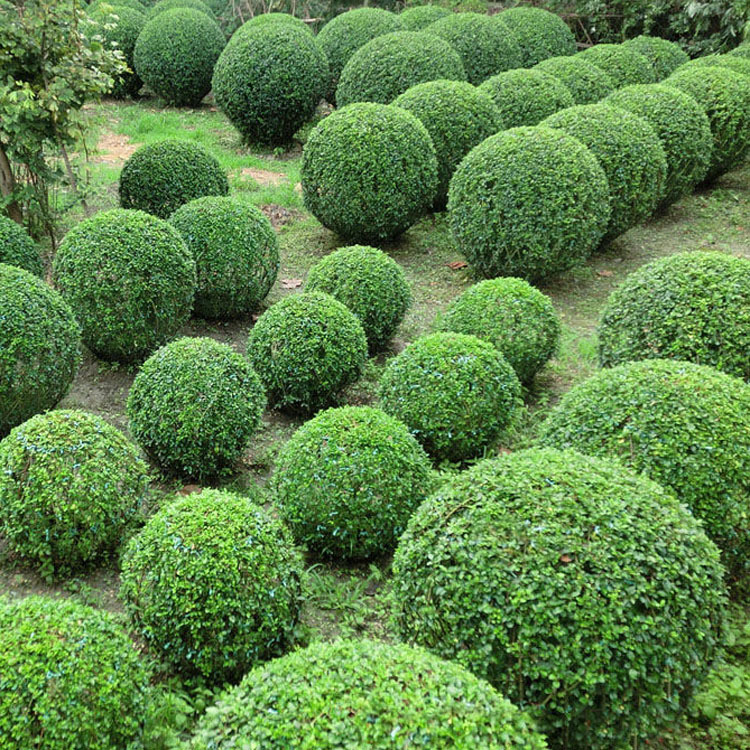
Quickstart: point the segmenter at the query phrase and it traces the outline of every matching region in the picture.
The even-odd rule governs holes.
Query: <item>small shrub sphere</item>
[[[210,90],[214,66],[225,44],[225,38],[215,21],[200,10],[179,7],[159,14],[147,21],[136,42],[133,59],[136,73],[152,91],[167,102],[176,106],[197,107]]]
[[[320,292],[289,295],[274,305],[261,316],[251,330],[248,343],[248,356],[266,390],[270,406],[293,411],[312,412],[331,404],[341,390],[352,383],[359,377],[367,357],[367,338],[359,319],[343,304],[330,295]]]
[[[54,407],[67,392],[77,371],[80,360],[80,329],[70,308],[60,295],[35,276],[20,268],[0,263],[0,382],[0,438],[33,415]]]
[[[149,20],[169,10],[186,8],[196,10],[202,12],[214,21],[217,20],[213,11],[208,4],[200,0],[160,0],[147,10],[147,17]]]
[[[623,42],[623,46],[644,55],[650,62],[654,71],[655,81],[660,81],[668,77],[679,67],[689,61],[687,53],[676,43],[663,38],[641,35]]]
[[[470,152],[457,169],[450,184],[448,208],[451,229],[460,250],[477,272],[485,277],[514,276],[534,280],[565,270],[589,257],[602,238],[609,218],[609,191],[606,177],[594,156],[576,139],[562,132],[540,127],[526,127],[507,130],[489,138]]]
[[[621,44],[597,44],[579,53],[582,58],[605,71],[610,77],[616,88],[634,84],[655,83],[657,79],[651,61],[644,55],[634,49],[625,46]]]
[[[53,267],[55,284],[71,307],[81,327],[84,344],[101,359],[123,362],[138,361],[174,336],[190,316],[196,284],[195,263],[190,252],[177,231],[165,221],[140,211],[116,209],[99,213],[81,222],[68,232],[60,245]]]
[[[451,14],[451,11],[446,8],[436,5],[421,5],[408,8],[402,11],[399,16],[403,29],[411,31],[421,31],[434,22]]]
[[[259,424],[265,405],[265,395],[259,378],[246,359],[226,345],[208,338],[186,338],[176,340],[161,348],[145,361],[131,388],[127,404],[131,432],[143,449],[165,470],[183,477],[201,479],[214,477],[223,470],[231,469],[242,454]]]
[[[205,713],[189,746],[190,750],[228,750],[239,747],[261,747],[265,750],[287,750],[304,737],[304,746],[318,750],[338,750],[345,747],[384,750],[399,747],[429,747],[438,750],[512,750],[543,750],[547,746],[526,716],[484,682],[456,664],[444,661],[421,649],[369,640],[338,641],[332,643],[318,642],[252,671],[239,686],[223,696],[216,709]]]
[[[390,239],[404,232],[432,206],[438,186],[438,168],[435,150],[427,130],[415,116],[400,108],[374,103],[356,103],[332,113],[316,126],[310,134],[303,150],[301,170],[301,181],[305,206],[322,224],[346,239],[356,242]]]
[[[368,407],[345,407],[323,411],[300,427],[281,450],[272,482],[274,497],[283,520],[290,528],[296,540],[322,556],[340,559],[368,559],[392,551],[410,516],[426,497],[434,483],[433,471],[429,458],[404,424],[379,410]]]
[[[227,195],[229,188],[227,177],[215,157],[199,144],[185,141],[167,140],[140,147],[125,163],[120,174],[119,185],[120,206],[124,208],[142,210],[166,220],[178,208],[188,202],[204,196],[220,196]]]
[[[575,36],[563,19],[557,15],[541,8],[519,6],[505,10],[499,15],[499,19],[507,26],[515,37],[521,49],[523,67],[529,68],[550,57],[574,55],[577,51]]]
[[[17,267],[27,271],[37,277],[43,277],[44,269],[40,253],[35,243],[22,226],[6,216],[0,216],[0,263]]]
[[[610,750],[653,737],[672,725],[710,667],[722,641],[724,590],[718,552],[688,510],[656,483],[629,471],[614,461],[587,457],[574,452],[532,449],[487,460],[445,482],[413,515],[393,559],[396,626],[401,637],[471,669],[532,715],[552,748]]]
[[[29,596],[16,601],[0,600],[0,724],[3,730],[0,739],[1,750],[41,748],[45,750],[67,750],[85,748],[92,750],[125,750],[142,737],[149,685],[147,672],[140,663],[136,647],[111,614],[65,599]]]
[[[536,65],[533,69],[553,76],[563,83],[569,90],[576,104],[584,104],[595,103],[609,94],[616,89],[614,83],[607,73],[598,67],[577,56],[549,58]]]
[[[121,596],[134,627],[163,660],[184,676],[197,676],[213,684],[238,681],[254,665],[284,653],[293,641],[299,614],[302,566],[288,530],[262,507],[262,499],[256,490],[250,498],[222,491],[206,490],[173,500],[153,516],[138,535],[132,538],[123,555]]]

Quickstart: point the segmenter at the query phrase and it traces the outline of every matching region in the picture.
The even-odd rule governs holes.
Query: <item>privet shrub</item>
[[[59,294],[35,276],[20,268],[0,263],[0,382],[0,437],[5,436],[11,429],[35,414],[54,407],[67,392],[77,371],[80,360],[80,329],[70,308]]]
[[[656,131],[647,120],[629,111],[605,104],[593,104],[574,107],[558,112],[541,123],[547,127],[560,129],[584,144],[598,160],[608,180],[611,212],[604,241],[609,241],[650,216],[664,197],[667,172],[667,160]]]
[[[144,716],[147,704],[148,675],[141,665],[134,645],[112,615],[67,599],[30,596],[16,601],[0,600],[0,725],[0,749],[38,748],[46,750],[69,750],[83,748],[94,750],[124,750],[142,738]]]
[[[623,365],[601,371],[566,394],[541,428],[541,443],[548,446],[575,449],[592,455],[612,456],[670,489],[704,523],[706,531],[721,549],[730,578],[737,578],[747,569],[750,538],[747,521],[750,495],[750,390],[743,381],[705,366],[671,360],[648,360]]]
[[[21,225],[6,216],[0,216],[0,263],[21,268],[38,277],[43,277],[44,269],[39,250],[34,242]]]
[[[451,229],[460,250],[477,272],[485,277],[517,276],[532,280],[565,270],[586,259],[598,245],[606,228],[610,211],[607,179],[596,159],[582,143],[562,132],[540,127],[526,127],[507,130],[489,138],[472,150],[458,167],[450,184],[448,208]]]
[[[184,8],[196,10],[203,13],[216,22],[216,17],[209,5],[201,0],[160,0],[147,10],[147,16],[149,20],[160,14],[173,9],[179,9]]]
[[[266,390],[270,406],[283,409],[311,412],[331,404],[339,392],[358,378],[367,358],[367,339],[359,319],[343,304],[329,295],[321,292],[309,292],[287,296],[275,304],[260,317],[250,332],[247,354]]]
[[[124,164],[119,179],[120,205],[124,208],[140,209],[166,220],[180,206],[199,197],[228,195],[229,189],[227,177],[214,156],[200,144],[186,141],[166,140],[140,147]]]
[[[303,150],[301,170],[301,180],[305,205],[322,224],[345,238],[357,242],[392,238],[406,230],[431,206],[437,190],[438,171],[435,150],[427,130],[415,116],[402,109],[374,103],[358,103],[334,112],[319,123],[310,134]]]
[[[462,461],[480,456],[485,449],[492,447],[512,421],[520,400],[521,388],[517,377],[502,353],[490,344],[473,336],[449,332],[439,332],[418,339],[388,363],[381,379],[379,394],[384,411],[402,421],[433,458],[439,460]]]
[[[641,35],[623,42],[623,46],[644,55],[650,62],[654,72],[655,80],[660,81],[668,77],[679,67],[689,61],[689,57],[679,44],[656,36]]]
[[[311,34],[313,33],[311,28],[301,19],[288,13],[280,12],[263,12],[251,18],[242,25],[234,34],[232,38],[241,37],[244,32],[242,30],[279,23],[284,24],[299,30],[303,30]]]
[[[71,307],[81,327],[84,344],[101,359],[123,362],[137,361],[174,336],[190,316],[196,284],[195,265],[193,257],[177,231],[165,221],[140,211],[116,209],[99,213],[79,223],[65,235],[54,261],[53,270],[55,284]]]
[[[432,23],[444,17],[448,16],[452,12],[448,9],[437,5],[422,5],[404,9],[399,16],[402,26],[406,30],[415,31],[419,31],[423,30]]]
[[[575,37],[569,27],[562,18],[541,8],[519,6],[505,10],[498,17],[510,30],[516,39],[521,49],[523,67],[531,67],[544,60],[552,57],[574,55],[577,50]]]
[[[335,750],[346,747],[382,750],[398,747],[428,747],[438,750],[469,750],[480,747],[486,750],[542,750],[547,746],[528,718],[489,686],[458,665],[440,659],[421,649],[369,640],[337,641],[330,643],[319,642],[252,671],[239,686],[223,696],[216,708],[205,713],[189,746],[191,750],[228,750],[237,746],[262,747],[266,750],[288,750],[303,736],[306,744],[319,750]]]
[[[397,548],[393,563],[397,627],[401,637],[469,668],[476,675],[487,679],[519,707],[528,709],[553,748],[607,750],[651,737],[673,724],[707,671],[721,644],[724,596],[718,551],[686,508],[654,482],[630,472],[614,462],[573,453],[535,449],[488,460],[444,483],[414,514]]]
[[[568,88],[576,104],[586,104],[593,103],[603,98],[613,91],[615,87],[614,83],[608,74],[598,67],[577,56],[549,58],[536,65],[534,69],[553,76],[559,80]]]
[[[130,542],[123,555],[121,595],[132,622],[149,646],[158,652],[164,661],[185,676],[199,676],[211,683],[236,682],[255,664],[282,654],[292,644],[300,606],[301,561],[287,529],[262,508],[262,499],[256,489],[249,498],[218,490],[205,490],[174,500],[161,509]]]
[[[654,83],[657,79],[652,64],[648,58],[636,50],[620,44],[598,44],[577,54],[584,59],[605,71],[610,77],[616,88],[632,84]]]
[[[134,51],[135,71],[152,91],[169,103],[178,106],[198,106],[210,89],[214,66],[225,44],[225,37],[215,22],[203,12],[190,8],[176,8],[159,14],[147,21],[137,40]]]

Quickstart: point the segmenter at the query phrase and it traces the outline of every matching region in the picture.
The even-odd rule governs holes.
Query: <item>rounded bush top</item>
[[[40,252],[35,243],[20,224],[5,216],[0,216],[0,263],[18,267],[38,277],[43,277],[44,269]]]
[[[602,69],[609,75],[616,88],[631,84],[648,83],[653,83],[657,80],[653,65],[647,57],[631,47],[627,47],[621,44],[598,44],[577,53],[584,59]]]
[[[451,14],[451,11],[446,8],[435,5],[420,5],[404,9],[399,15],[404,30],[419,31],[423,30],[432,23]]]
[[[690,59],[686,52],[676,43],[663,38],[643,35],[624,41],[623,46],[644,55],[650,62],[654,71],[655,81],[660,81],[668,77],[679,67]]]
[[[534,68],[557,78],[568,88],[576,104],[586,104],[593,103],[605,97],[615,89],[615,84],[605,71],[577,55],[575,56],[549,58],[537,64]]]
[[[312,29],[301,19],[291,14],[282,12],[263,12],[251,18],[242,25],[234,34],[232,39],[236,38],[238,34],[243,34],[242,29],[248,29],[271,24],[281,23],[312,34]]]
[[[206,3],[201,0],[160,0],[147,10],[147,17],[149,20],[169,10],[186,8],[202,12],[214,21],[216,21],[216,17],[213,11]]]
[[[728,55],[708,55],[694,59],[685,65],[688,67],[723,67],[746,76],[750,76],[750,59],[742,57],[735,57]]]
[[[750,42],[745,42],[737,47],[729,51],[727,54],[731,56],[736,57],[750,58]]]
[[[87,8],[87,12],[90,14],[104,10],[118,10],[125,8],[137,11],[145,16],[147,9],[139,0],[95,0],[95,2],[90,3]]]
[[[531,67],[544,60],[552,57],[574,55],[577,50],[575,36],[564,20],[557,15],[541,8],[520,6],[504,10],[498,17],[511,31],[521,48],[523,67]]]

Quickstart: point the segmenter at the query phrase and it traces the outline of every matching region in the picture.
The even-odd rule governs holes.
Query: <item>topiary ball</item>
[[[585,145],[598,160],[605,173],[609,187],[611,213],[604,241],[610,241],[651,215],[664,197],[667,173],[667,160],[657,133],[647,120],[627,110],[601,103],[573,107],[559,112],[547,118],[542,124],[548,127],[562,130]]]
[[[723,54],[718,56],[713,54],[697,58],[689,62],[691,67],[700,67],[704,66],[711,67],[724,67],[746,76],[750,76],[750,59]]]
[[[271,486],[282,519],[290,528],[296,540],[321,556],[349,560],[374,558],[393,550],[410,516],[426,497],[435,482],[430,460],[405,425],[377,409],[366,407],[343,407],[322,412],[299,428],[281,450]]]
[[[266,390],[270,407],[295,411],[312,412],[331,404],[340,391],[359,377],[367,357],[367,339],[359,319],[343,304],[329,295],[321,292],[310,292],[285,297],[260,316],[250,333],[247,353]]]
[[[522,383],[530,384],[537,373],[558,350],[561,328],[561,322],[552,302],[547,296],[521,279],[511,278],[499,278],[480,282],[464,291],[449,307],[438,323],[440,330],[475,336],[495,346],[505,357]]]
[[[160,0],[147,10],[147,16],[149,20],[157,16],[162,13],[175,9],[190,9],[202,12],[212,20],[216,22],[216,17],[209,5],[201,0]]]
[[[195,263],[190,252],[177,231],[165,221],[140,211],[116,209],[99,213],[81,222],[67,233],[59,247],[53,266],[55,284],[71,307],[81,327],[84,344],[101,359],[123,362],[138,361],[174,336],[190,316],[196,284]]]
[[[632,48],[619,44],[597,44],[578,53],[585,60],[604,70],[610,77],[614,84],[616,89],[631,84],[655,83],[657,79],[651,61],[644,55]]]
[[[241,29],[247,29],[279,23],[313,34],[312,29],[301,19],[288,13],[282,12],[263,12],[251,18],[242,25],[234,34],[232,40],[245,33]]]
[[[544,60],[552,57],[573,55],[578,51],[574,34],[562,18],[541,8],[519,6],[502,11],[498,18],[510,29],[521,49],[523,67],[529,68]]]
[[[43,277],[44,269],[40,253],[35,243],[20,224],[5,216],[0,216],[0,263],[18,267],[38,277]]]
[[[490,97],[466,81],[429,81],[413,86],[395,100],[393,104],[412,113],[422,122],[431,137],[437,157],[439,186],[433,203],[436,208],[443,208],[446,204],[450,180],[458,165],[467,153],[486,138],[504,128],[504,124],[498,108]]]
[[[326,58],[311,35],[288,24],[278,22],[245,28],[227,46],[217,61],[213,78],[213,92],[218,105],[247,142],[267,144],[283,144],[290,141],[295,132],[311,117],[329,85],[330,74]]]
[[[227,176],[214,156],[199,144],[186,141],[166,140],[141,147],[130,156],[123,166],[119,181],[120,205],[124,208],[140,209],[166,220],[178,208],[184,204],[201,197],[227,195],[229,191]]]
[[[182,206],[170,217],[170,222],[179,232],[196,261],[197,279],[194,314],[207,319],[230,319],[249,314],[264,300],[277,278],[279,267],[279,243],[270,221],[258,208],[227,197],[202,197]]]
[[[431,456],[436,460],[464,461],[481,455],[483,451],[493,447],[512,420],[520,401],[521,386],[512,368],[499,350],[474,336],[442,332],[421,337],[388,363],[381,379],[379,393],[383,410],[403,422]]]
[[[735,57],[750,58],[750,42],[744,42],[737,47],[726,53],[729,55]]]
[[[387,104],[414,85],[428,81],[441,80],[466,81],[466,75],[461,58],[448,42],[427,32],[399,31],[377,37],[360,48],[353,54],[342,71],[336,91],[337,106],[363,101],[379,102]]]
[[[145,15],[147,11],[146,6],[138,0],[95,0],[95,2],[90,3],[86,9],[87,13],[91,14],[98,11],[103,6],[110,8],[128,8],[132,10],[135,10]]]
[[[402,233],[431,207],[438,185],[438,171],[435,150],[428,132],[416,117],[402,109],[374,103],[357,103],[334,112],[319,123],[311,132],[303,150],[301,169],[301,181],[305,206],[325,226],[346,239],[358,242],[390,239]]]
[[[0,600],[0,723],[4,729],[0,745],[5,750],[21,748],[112,750],[129,747],[142,738],[149,688],[148,675],[140,662],[136,647],[111,614],[66,599],[31,596],[15,601]]]
[[[20,268],[0,263],[0,382],[0,437],[4,437],[11,429],[35,414],[53,408],[67,392],[80,364],[80,329],[69,307],[59,294],[41,280]]]
[[[380,250],[365,246],[343,247],[318,261],[310,270],[305,290],[328,293],[342,303],[358,317],[366,335],[370,352],[375,353],[385,347],[402,321],[412,301],[411,290],[403,270],[399,264]]]
[[[479,88],[491,97],[499,109],[506,128],[528,125],[535,125],[550,115],[562,109],[574,106],[575,102],[568,88],[555,77],[536,70],[518,69],[498,74],[488,79]]]
[[[573,448],[592,455],[612,456],[670,489],[704,524],[708,534],[722,551],[730,579],[736,579],[747,570],[750,535],[747,522],[750,493],[750,390],[743,381],[705,366],[671,360],[649,360],[622,365],[601,371],[566,394],[541,428],[540,441],[543,445],[562,448]]]
[[[628,471],[615,462],[583,456],[574,452],[534,449],[487,460],[445,482],[413,515],[393,557],[395,621],[401,639],[421,645],[487,679],[523,709],[528,709],[552,747],[609,750],[645,740],[671,727],[711,666],[722,641],[724,590],[718,552],[689,511],[656,483]]]
[[[404,30],[415,31],[419,31],[423,30],[432,23],[451,14],[451,11],[446,8],[436,5],[422,5],[406,8],[398,15]]]
[[[596,102],[608,95],[615,89],[614,83],[608,74],[598,67],[576,55],[568,57],[556,57],[547,59],[536,65],[534,69],[553,76],[562,82],[569,90],[576,104],[587,104]]]
[[[676,43],[663,38],[643,35],[624,41],[623,46],[644,55],[650,62],[654,72],[655,80],[660,81],[666,78],[690,59],[686,52]]]
[[[586,259],[598,245],[605,231],[609,217],[609,191],[606,177],[595,157],[576,139],[560,131],[537,127],[509,129],[489,138],[471,151],[457,169],[450,184],[448,208],[451,230],[460,250],[477,272],[485,277],[516,276],[534,280],[565,270]]]
[[[214,66],[225,44],[225,37],[215,22],[204,12],[190,8],[179,7],[159,14],[147,21],[136,42],[133,58],[136,72],[152,91],[167,102],[176,106],[197,107],[211,88],[211,82]]]
[[[254,665],[284,653],[293,642],[299,615],[302,562],[285,527],[262,508],[262,498],[256,489],[246,497],[223,491],[205,490],[174,500],[157,512],[131,541],[123,554],[121,596],[134,627],[167,664],[185,676],[198,676],[212,685],[238,681]]]
[[[512,747],[541,750],[547,746],[527,717],[485,683],[461,667],[409,646],[367,640],[339,641],[332,643],[318,642],[250,672],[238,687],[223,696],[216,708],[205,713],[190,744],[191,750],[229,750],[236,747],[262,747],[266,750],[288,750],[302,735],[309,746],[321,750],[337,750],[344,747],[384,750],[396,747],[427,746],[436,750],[508,750]]]

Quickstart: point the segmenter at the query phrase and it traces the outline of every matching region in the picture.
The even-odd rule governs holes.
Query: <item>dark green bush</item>
[[[35,414],[53,408],[67,392],[78,368],[80,360],[80,329],[70,308],[59,294],[35,276],[20,268],[0,263],[0,382],[0,438],[5,436],[11,429]]]
[[[644,55],[650,62],[654,72],[655,80],[660,81],[668,77],[679,67],[688,61],[689,57],[679,44],[657,36],[640,35],[624,42],[623,46]]]
[[[735,48],[731,50],[727,53],[729,56],[736,57],[746,58],[750,59],[750,42],[746,42]]]
[[[523,67],[531,67],[544,60],[552,57],[574,55],[577,51],[575,36],[562,18],[541,8],[520,6],[506,9],[498,17],[508,27],[516,39],[521,49]]]
[[[627,110],[601,103],[573,107],[556,113],[543,121],[542,125],[562,130],[585,145],[598,160],[608,180],[611,212],[604,242],[613,239],[650,216],[664,198],[667,173],[667,159],[656,131],[647,120]]]
[[[435,150],[427,130],[415,116],[403,109],[374,103],[357,103],[339,110],[324,119],[310,134],[303,150],[301,170],[301,180],[305,205],[323,225],[349,240],[360,242],[393,238],[409,228],[432,205],[438,185],[438,171]]]
[[[450,185],[448,206],[451,229],[460,250],[477,272],[485,277],[517,276],[532,280],[565,270],[586,259],[598,245],[606,228],[610,212],[607,180],[595,157],[578,141],[562,132],[540,127],[524,127],[501,132],[486,140],[470,152],[457,169]]]
[[[283,409],[311,412],[331,404],[340,391],[359,377],[367,357],[367,338],[359,320],[343,303],[320,291],[288,296],[275,304],[260,317],[250,332],[247,354],[266,390],[270,406]]]
[[[688,510],[656,483],[624,469],[614,461],[587,457],[573,452],[534,449],[487,460],[443,484],[413,515],[397,549],[393,565],[397,628],[402,638],[464,665],[530,712],[552,748],[604,750],[634,746],[670,728],[707,672],[721,644],[724,596],[719,554]]]
[[[227,197],[203,197],[183,205],[170,217],[170,222],[180,233],[196,261],[197,285],[194,307],[194,314],[209,319],[229,319],[248,314],[256,309],[269,292],[277,277],[279,266],[279,243],[270,221],[258,208]]]
[[[578,53],[582,58],[600,68],[609,75],[616,88],[632,84],[656,83],[656,77],[653,66],[649,59],[639,52],[620,44],[599,44]]]
[[[147,702],[148,675],[141,665],[134,645],[112,615],[65,599],[30,596],[16,601],[0,600],[0,742],[1,750],[75,750],[124,750],[141,739]]]
[[[260,493],[254,489],[249,498],[222,491],[206,490],[176,499],[160,510],[130,542],[123,555],[121,595],[132,622],[144,639],[168,664],[185,676],[199,676],[210,683],[237,682],[252,666],[283,653],[293,643],[300,605],[301,561],[287,529],[263,509]]]
[[[365,640],[339,641],[332,643],[319,642],[252,671],[237,688],[224,695],[216,708],[206,712],[189,747],[193,750],[227,750],[238,747],[261,747],[265,750],[287,750],[304,737],[305,746],[318,750],[338,750],[342,748],[364,748],[380,750],[402,747],[442,750],[542,750],[547,746],[527,717],[485,683],[461,667],[409,646]]]
[[[750,76],[750,58],[741,57],[726,55],[709,55],[690,61],[689,66],[694,66],[724,67],[746,76]]]
[[[149,20],[166,11],[185,8],[199,11],[208,16],[211,20],[216,21],[216,17],[213,11],[206,3],[201,0],[160,0],[147,10],[147,17]]]
[[[671,360],[648,360],[621,365],[601,371],[566,394],[542,427],[540,441],[547,446],[576,449],[597,456],[612,456],[670,489],[704,523],[707,533],[718,545],[731,578],[738,578],[748,567],[750,541],[747,520],[750,509],[750,390],[743,381],[705,366]]]
[[[40,253],[35,243],[23,228],[23,227],[8,217],[0,215],[0,263],[17,267],[27,271],[38,277],[43,277],[44,269]]]
[[[404,9],[399,16],[402,26],[406,30],[415,31],[419,31],[423,30],[432,23],[451,14],[451,11],[446,8],[435,5],[422,5]]]
[[[175,335],[190,316],[196,286],[195,263],[190,252],[177,231],[165,221],[140,211],[116,209],[99,213],[77,224],[63,239],[55,259],[53,269],[55,284],[71,307],[81,327],[84,345],[102,359],[124,362],[138,361]]]
[[[266,13],[261,13],[251,18],[242,25],[233,35],[233,39],[239,34],[241,38],[243,33],[242,29],[247,29],[279,23],[285,24],[300,30],[305,30],[312,35],[312,29],[301,19],[288,13],[282,12],[270,12]]]
[[[120,205],[124,208],[140,209],[166,220],[178,208],[184,204],[201,197],[227,195],[229,188],[227,177],[215,157],[199,144],[187,141],[166,140],[140,147],[125,163],[120,174],[119,185]]]
[[[215,21],[201,11],[190,8],[176,8],[159,14],[147,21],[136,42],[133,58],[136,72],[152,91],[167,102],[174,105],[197,107],[210,90],[214,66],[225,44],[225,38]]]
[[[600,68],[577,56],[549,58],[536,65],[534,69],[551,75],[558,79],[568,88],[576,104],[585,104],[594,103],[605,97],[615,89],[612,79]]]
[[[103,5],[109,8],[128,8],[139,12],[145,15],[147,12],[147,8],[138,0],[97,0],[88,5],[87,11],[90,15],[95,12],[99,12]]]

